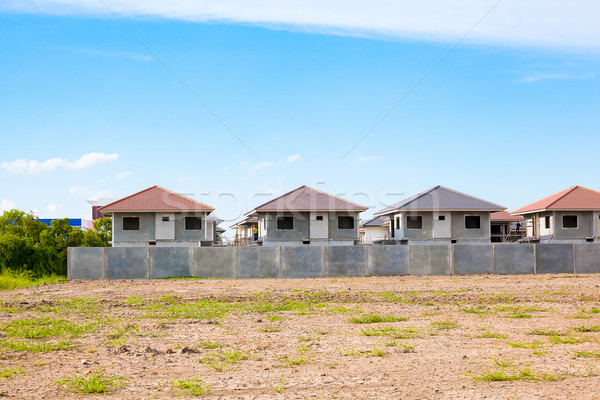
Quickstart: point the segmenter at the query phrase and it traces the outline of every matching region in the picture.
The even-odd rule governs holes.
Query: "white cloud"
[[[49,216],[50,215],[54,215],[59,212],[59,210],[63,207],[59,204],[55,203],[51,203],[46,206],[46,210]]]
[[[182,0],[160,1],[134,0],[112,0],[104,2],[93,0],[4,0],[0,6],[0,10],[30,13],[46,13],[62,15],[98,15],[112,17],[112,11],[126,17],[145,16],[201,22],[216,21],[252,24],[278,29],[285,29],[324,33],[373,37],[420,39],[448,42],[454,42],[471,30],[468,36],[467,41],[522,46],[537,46],[555,48],[600,50],[600,25],[597,20],[600,13],[600,2],[593,0],[568,1],[564,0],[448,0],[380,0],[376,2],[361,0],[259,0],[251,2],[241,0],[197,1]]]
[[[295,154],[288,157],[287,160],[288,163],[292,163],[300,159],[300,155],[299,154]]]
[[[380,155],[382,156],[362,156],[359,158],[359,162],[362,163],[370,162],[373,161],[385,158],[386,156],[384,155]]]
[[[0,168],[11,174],[27,174],[31,175],[40,174],[46,172],[50,172],[58,168],[71,169],[82,169],[89,168],[99,163],[105,162],[116,161],[120,156],[115,153],[111,154],[99,153],[88,153],[81,156],[77,161],[68,161],[62,158],[55,158],[44,161],[21,159],[9,162],[1,162]]]
[[[90,187],[84,186],[72,186],[74,187],[69,187],[68,192],[71,197],[87,199],[88,200],[96,200],[104,198],[111,198],[115,196],[114,192],[108,190],[104,190],[96,191]]]
[[[122,171],[124,172],[120,172],[115,175],[115,179],[117,180],[121,180],[128,177],[132,175],[132,173],[128,171]]]
[[[581,80],[592,79],[596,78],[596,74],[594,73],[580,74],[582,75],[563,73],[533,73],[519,80],[520,83],[531,83],[549,80]]]
[[[3,212],[11,210],[15,208],[15,203],[6,199],[3,199],[1,203],[0,201],[0,212],[3,213]]]
[[[269,161],[253,164],[249,161],[244,161],[237,166],[247,172],[247,174],[252,174],[258,172],[263,169],[274,166],[276,164],[273,162]]]

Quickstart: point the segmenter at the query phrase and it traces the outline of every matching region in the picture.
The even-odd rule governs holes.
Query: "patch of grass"
[[[529,367],[521,369],[514,367],[508,362],[500,362],[497,360],[493,360],[494,367],[491,369],[486,367],[483,373],[476,374],[472,374],[475,380],[490,381],[516,381],[520,380],[539,381],[555,381],[561,378],[557,376],[548,373],[544,373],[536,375]]]
[[[204,349],[214,349],[222,347],[222,346],[220,343],[216,342],[205,341],[200,343],[200,347]]]
[[[46,318],[39,319],[24,319],[11,321],[3,325],[0,329],[9,337],[15,337],[29,339],[35,339],[51,337],[59,337],[64,336],[75,337],[82,334],[95,331],[97,327],[97,323],[92,323],[84,325],[79,325],[65,320]]]
[[[283,377],[280,377],[278,383],[272,385],[273,389],[278,393],[281,393],[285,388]]]
[[[490,332],[485,332],[480,334],[475,336],[475,337],[480,338],[486,338],[503,339],[507,339],[508,337],[507,335]]]
[[[563,334],[560,332],[544,328],[537,328],[539,329],[534,329],[528,332],[529,335],[548,336],[559,336]]]
[[[507,342],[505,343],[514,348],[534,349],[542,347],[542,343],[538,341],[535,341],[531,342]]]
[[[182,395],[201,396],[209,393],[210,389],[209,385],[204,385],[202,381],[198,378],[192,378],[185,380],[174,380],[170,382],[172,390],[178,395]]]
[[[431,326],[435,329],[440,330],[448,330],[457,328],[460,326],[457,322],[449,320],[444,320],[446,321],[436,321],[432,323],[431,322]]]
[[[586,310],[586,309],[582,307],[581,309],[581,313],[584,314],[600,314],[600,308],[596,307],[592,307]]]
[[[320,335],[325,335],[329,333],[330,332],[326,329],[322,328],[320,329],[316,329],[315,332]]]
[[[230,351],[223,352],[216,354],[206,356],[200,359],[199,362],[208,367],[213,369],[217,371],[223,371],[239,361],[248,359],[248,355],[245,353],[238,350],[228,350]]]
[[[64,282],[66,282],[66,277],[54,275],[48,276],[44,276],[40,278],[35,278],[33,274],[29,271],[17,272],[3,270],[0,274],[0,290],[12,290],[18,288],[36,286],[44,284],[54,284]]]
[[[575,337],[575,336],[570,335],[564,336],[554,335],[550,335],[549,337],[548,335],[548,340],[555,344],[574,344],[582,342],[586,340],[586,338]]]
[[[384,349],[377,347],[373,347],[373,348],[369,350],[363,351],[363,353],[370,356],[379,357],[384,357],[388,355],[388,354]]]
[[[6,379],[11,378],[15,375],[24,373],[21,366],[20,366],[16,369],[9,368],[2,370],[0,370],[0,379],[2,378]]]
[[[531,314],[523,313],[516,313],[512,314],[505,316],[505,318],[532,318],[532,316]]]
[[[274,314],[272,315],[268,315],[267,318],[268,319],[271,321],[282,321],[283,319],[284,318],[278,315],[274,315]]]
[[[108,375],[102,368],[89,372],[84,375],[78,374],[68,378],[64,378],[58,381],[57,383],[59,387],[64,387],[69,390],[78,393],[87,393],[91,394],[98,393],[106,393],[118,387],[123,382],[124,378],[118,375]]]
[[[52,342],[47,342],[41,343],[33,341],[29,341],[21,340],[17,341],[9,340],[0,340],[0,347],[9,350],[19,351],[40,352],[46,352],[70,349],[72,346],[71,342],[67,340],[64,340],[56,343]]]
[[[282,329],[281,325],[266,325],[257,329],[259,330],[259,331],[268,333],[269,332],[278,332],[282,331]]]
[[[308,363],[309,359],[308,357],[302,356],[298,356],[294,358],[292,358],[286,355],[287,356],[285,356],[281,358],[287,365],[288,366],[296,366]]]
[[[356,350],[353,348],[345,349],[343,350],[339,348],[337,350],[340,356],[355,356],[356,354]]]
[[[576,352],[574,352],[574,358],[582,357],[587,358],[600,358],[600,352],[579,351],[578,351]]]
[[[366,336],[386,336],[395,334],[398,330],[394,327],[387,326],[389,327],[377,328],[365,328],[361,329],[361,333]]]
[[[581,332],[600,332],[600,325],[596,325],[594,326],[581,326],[573,328],[575,330]]]
[[[383,316],[375,314],[365,314],[359,317],[353,317],[349,318],[349,323],[360,324],[369,324],[374,323],[391,322],[395,322],[406,321],[406,318],[402,317],[387,316]]]
[[[464,307],[459,309],[465,313],[475,314],[481,317],[490,312],[488,309],[479,307]]]

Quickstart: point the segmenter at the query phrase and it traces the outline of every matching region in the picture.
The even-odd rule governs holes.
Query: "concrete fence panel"
[[[332,277],[357,276],[366,276],[366,246],[327,246],[325,252],[325,276]]]
[[[370,246],[368,249],[368,266],[367,275],[380,276],[390,276],[407,275],[408,273],[409,257],[409,246],[401,245],[395,246],[389,245],[387,246]]]
[[[575,244],[575,273],[600,273],[600,244]]]
[[[452,268],[451,245],[444,245],[436,244],[434,245],[414,245],[410,246],[410,255],[409,274],[416,275],[447,275],[451,274]]]
[[[535,270],[535,265],[534,244],[522,244],[518,245],[514,244],[494,244],[495,271],[494,272],[498,274],[534,274]]]
[[[279,278],[280,254],[280,247],[240,247],[238,250],[238,277],[241,279],[268,278]]]
[[[323,276],[324,258],[324,247],[295,247],[281,247],[281,278],[298,278],[321,277]]]
[[[490,244],[476,245],[478,244],[456,244],[454,247],[454,274],[469,274],[492,273],[494,272],[494,267],[493,246]]]
[[[104,267],[105,259],[105,247],[83,247],[81,248],[68,248],[68,259],[67,263],[70,268],[68,268],[68,279],[73,280],[92,280],[105,279]]]
[[[194,247],[192,254],[192,273],[194,277],[205,279],[211,278],[220,279],[236,279],[237,257],[237,252],[238,248],[234,247]]]
[[[149,249],[150,279],[155,279],[175,277],[187,277],[192,276],[192,247],[150,247]]]
[[[106,249],[106,279],[148,279],[148,247],[111,247]]]
[[[536,273],[540,274],[547,273],[574,273],[574,244],[536,244]]]

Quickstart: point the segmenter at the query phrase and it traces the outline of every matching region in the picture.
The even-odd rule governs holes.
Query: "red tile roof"
[[[600,192],[595,191],[581,186],[574,186],[567,189],[513,211],[511,214],[522,214],[546,210],[600,210]]]
[[[495,212],[490,214],[490,220],[493,222],[513,222],[524,221],[525,219],[524,217],[511,215],[507,212],[505,211],[501,211],[503,212]]]
[[[259,211],[289,211],[293,212],[298,211],[357,211],[361,212],[367,210],[368,207],[363,206],[304,185],[257,207],[246,215]]]
[[[100,208],[99,211],[105,213],[131,211],[174,211],[178,212],[195,211],[201,211],[212,212],[214,208],[202,203],[159,186],[154,186],[108,204]]]

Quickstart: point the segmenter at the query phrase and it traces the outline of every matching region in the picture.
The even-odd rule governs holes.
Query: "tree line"
[[[93,221],[94,230],[83,230],[71,227],[67,218],[52,221],[49,226],[42,222],[32,212],[28,213],[15,209],[4,212],[0,217],[0,272],[22,272],[29,271],[33,276],[38,277],[50,275],[67,275],[67,247],[108,247],[112,234],[112,220],[107,217]]]

